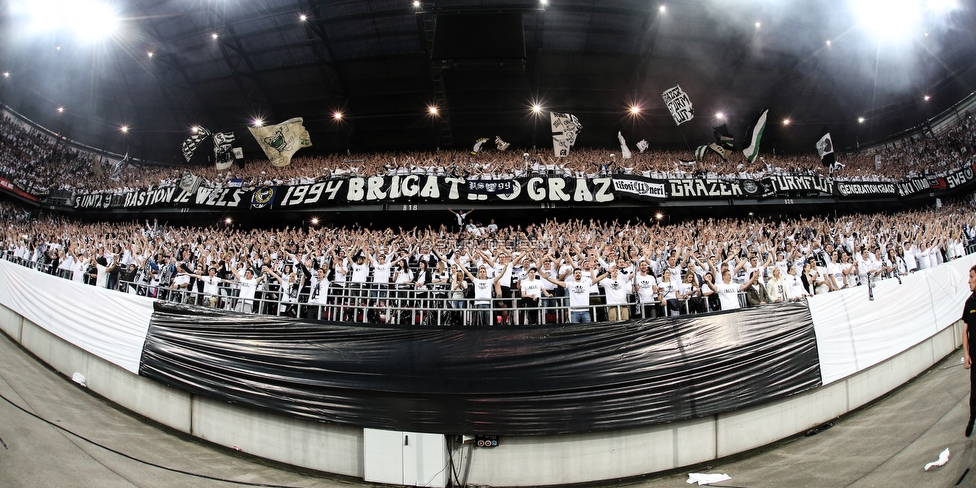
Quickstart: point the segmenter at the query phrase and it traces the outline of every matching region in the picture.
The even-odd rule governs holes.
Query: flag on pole
[[[625,138],[622,136],[622,132],[618,131],[618,140],[620,144],[622,155],[622,159],[632,159],[632,154],[627,146]]]
[[[743,153],[750,162],[754,162],[759,153],[759,149],[761,138],[766,124],[769,108],[764,108],[758,117],[754,120],[746,134],[743,151]]]
[[[727,124],[723,124],[723,125],[713,128],[713,134],[716,140],[720,145],[726,149],[731,150],[733,149],[733,144],[734,138],[727,128]]]
[[[474,145],[471,154],[475,154],[479,153],[483,144],[489,141],[489,139],[487,138],[481,138],[477,139]]]
[[[124,157],[117,162],[114,166],[112,174],[110,179],[116,180],[120,177],[122,170],[126,167],[130,160],[128,150]]]
[[[507,142],[506,142],[496,135],[495,141],[496,147],[499,151],[504,151],[511,145]]]
[[[213,134],[213,140],[216,169],[220,171],[228,169],[232,164],[235,158],[233,152],[232,144],[235,140],[235,136],[234,132],[219,132]]]
[[[648,149],[649,145],[647,141],[643,139],[636,144],[636,145],[639,150],[641,154],[645,152]]]
[[[685,122],[692,120],[694,116],[694,110],[692,104],[688,95],[680,89],[680,84],[663,92],[662,96],[676,124],[680,125]]]
[[[279,167],[289,165],[292,157],[299,149],[311,146],[310,138],[307,131],[303,125],[303,118],[295,117],[276,125],[257,127],[249,127],[249,130],[274,166]]]
[[[181,190],[185,191],[186,193],[191,194],[195,193],[203,181],[203,177],[196,176],[191,173],[187,172],[180,180],[179,186]]]
[[[695,149],[695,159],[696,161],[703,160],[705,156],[706,152],[708,148],[708,145],[702,145]]]
[[[574,115],[567,113],[563,113],[551,112],[550,114],[554,153],[556,157],[567,157],[572,146],[573,146],[582,126]]]
[[[821,159],[823,166],[832,168],[836,161],[831,137],[825,124],[822,130],[820,137],[817,142],[816,145],[817,152]]]
[[[716,152],[723,160],[727,160],[728,156],[728,152],[725,147],[717,143],[712,143],[708,145],[708,148]]]
[[[211,136],[211,132],[200,126],[195,133],[185,140],[182,144],[182,151],[186,162],[189,162],[194,153],[198,147],[206,138]]]

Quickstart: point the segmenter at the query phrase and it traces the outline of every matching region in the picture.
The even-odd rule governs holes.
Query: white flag
[[[303,118],[296,117],[275,125],[259,127],[248,127],[251,133],[259,144],[271,162],[273,166],[279,167],[289,165],[292,157],[299,149],[311,146],[309,135],[303,125]]]
[[[495,141],[496,147],[499,151],[504,151],[511,145],[507,142],[506,142],[496,135]]]
[[[632,154],[627,145],[625,139],[620,131],[618,131],[618,140],[620,143],[622,155],[622,159],[632,159]]]
[[[643,153],[648,149],[649,145],[647,141],[643,139],[636,144],[636,145],[639,150],[640,153]]]
[[[691,100],[687,94],[681,90],[680,85],[675,86],[663,92],[662,96],[677,126],[694,118],[694,112]]]
[[[481,138],[477,139],[474,145],[472,150],[472,154],[477,154],[481,149],[484,143],[488,142],[489,138]]]
[[[575,141],[582,127],[577,118],[573,114],[551,112],[550,114],[554,153],[556,157],[564,157],[568,156],[570,149],[575,143]]]

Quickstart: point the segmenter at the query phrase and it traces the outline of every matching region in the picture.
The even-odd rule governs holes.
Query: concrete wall
[[[575,483],[635,476],[703,462],[755,448],[804,431],[872,401],[919,374],[961,345],[961,323],[956,324],[888,360],[830,385],[767,404],[688,421],[607,433],[501,438],[498,447],[491,449],[471,448],[466,482],[477,485],[516,486]],[[180,431],[254,455],[302,467],[361,478],[363,474],[363,429],[298,420],[196,397],[130,373],[56,337],[7,308],[0,305],[0,329],[67,377],[78,371],[85,376],[90,389],[132,411]]]

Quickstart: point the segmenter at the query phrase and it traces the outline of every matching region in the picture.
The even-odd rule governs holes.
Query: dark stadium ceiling
[[[620,130],[632,147],[642,138],[656,148],[687,149],[712,140],[712,127],[726,122],[738,140],[763,106],[772,109],[762,151],[809,152],[825,123],[838,147],[849,148],[884,140],[952,106],[976,88],[976,13],[971,2],[907,0],[701,0],[632,1],[628,0],[425,0],[418,7],[410,0],[134,0],[113,4],[120,20],[116,28],[85,25],[73,32],[70,23],[98,21],[96,0],[0,0],[0,71],[0,98],[6,105],[49,128],[81,142],[144,159],[168,162],[180,161],[179,144],[196,124],[214,131],[234,130],[250,158],[260,151],[245,128],[257,117],[269,123],[303,116],[314,146],[297,154],[470,147],[477,138],[500,136],[516,147],[549,146],[548,110],[574,113],[584,125],[576,146],[614,148]],[[661,93],[676,84],[689,94],[697,113],[694,120],[676,127],[662,100]],[[52,16],[47,29],[38,29],[31,9]],[[87,35],[108,33],[112,35],[94,43]],[[432,103],[440,108],[437,118],[426,112]],[[532,104],[542,105],[542,116],[532,115]],[[628,113],[633,104],[641,108],[638,115]]]

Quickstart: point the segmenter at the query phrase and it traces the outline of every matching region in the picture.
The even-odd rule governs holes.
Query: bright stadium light
[[[787,118],[782,121],[783,125],[786,126],[790,125],[791,121],[789,118]]]
[[[343,117],[343,113],[339,111],[337,111],[333,113],[333,118],[338,121],[342,119]]]
[[[661,5],[659,8],[659,12],[664,13],[666,12],[666,7],[665,5]]]
[[[9,72],[3,72],[3,77],[8,78],[9,78],[10,74]]]
[[[932,98],[928,95],[925,95],[923,98],[923,100],[927,102],[928,101]]]
[[[299,17],[300,21],[304,22],[307,21],[307,15],[303,14],[302,13]]]
[[[725,114],[722,112],[718,112],[715,114],[715,118],[720,120],[725,119]]]
[[[924,14],[923,0],[851,0],[854,12],[862,27],[879,39],[895,40],[900,38],[909,39],[912,32],[919,24]]]
[[[152,58],[154,55],[155,54],[151,51],[150,50],[147,54],[149,58]]]
[[[430,115],[434,116],[438,115],[439,111],[438,107],[434,105],[429,105],[428,107],[428,111]]]
[[[192,133],[196,134],[197,133],[199,132],[200,128],[199,126],[193,126],[191,129]]]
[[[122,125],[119,130],[123,133],[128,133],[129,129],[130,128],[126,125]]]
[[[219,35],[216,33],[212,33],[212,39],[216,40],[217,39],[219,38]]]
[[[863,124],[864,123],[866,119],[863,117],[858,117],[857,121],[858,121],[859,124]]]
[[[64,107],[59,107],[58,106],[57,111],[59,114],[64,112]]]
[[[259,127],[263,126],[263,120],[258,118],[254,118],[256,119],[253,119],[252,124],[254,127]]]
[[[640,107],[636,105],[630,107],[630,112],[632,115],[636,115],[640,113]]]
[[[29,33],[38,34],[57,32],[67,32],[84,41],[98,41],[113,35],[117,32],[121,22],[121,18],[114,5],[100,0],[51,0],[45,1],[13,0],[10,7],[11,14],[18,20],[17,25],[25,27]]]
[[[541,113],[542,109],[541,105],[537,104],[533,104],[531,108],[532,112],[536,114],[537,114]]]

